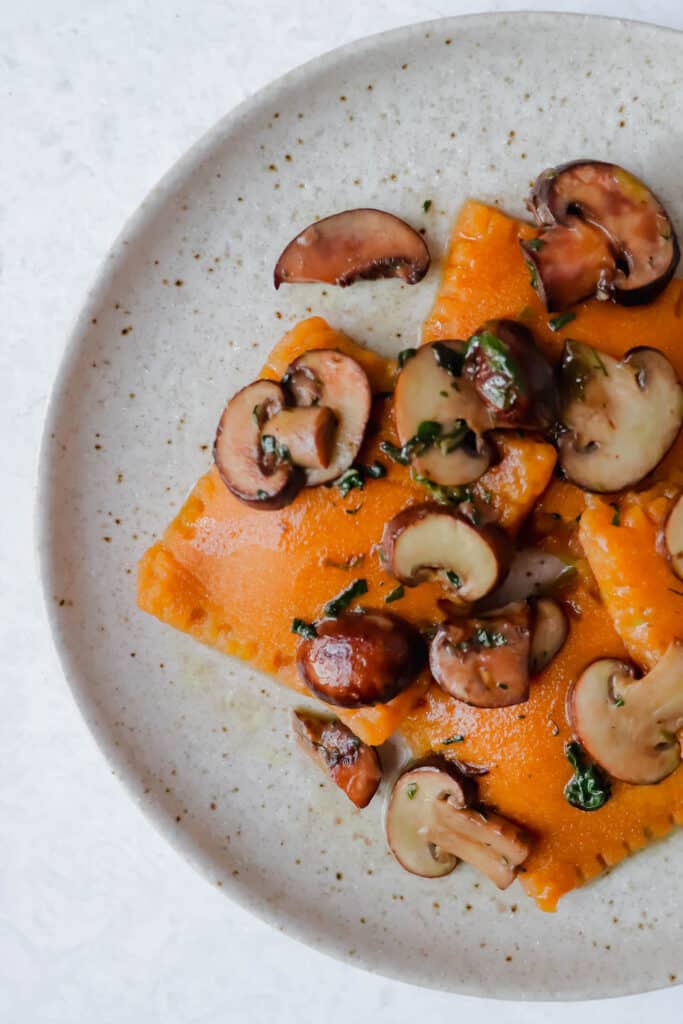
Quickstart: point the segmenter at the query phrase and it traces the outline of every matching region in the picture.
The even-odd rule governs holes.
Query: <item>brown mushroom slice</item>
[[[679,578],[683,580],[683,493],[676,499],[667,519],[664,534],[665,543],[673,571]]]
[[[361,741],[348,727],[338,720],[303,709],[297,709],[292,712],[292,724],[297,741],[301,749],[315,762],[358,808],[366,807],[378,789],[382,776],[380,760],[376,749]]]
[[[430,264],[429,250],[423,237],[400,218],[386,212],[369,208],[359,208],[345,211],[320,220],[310,225],[290,242],[279,257],[274,271],[274,282],[276,289],[283,283],[325,283],[345,287],[360,279],[397,278],[414,285],[425,276]]]
[[[538,221],[543,225],[568,224],[577,217],[599,228],[610,242],[615,258],[615,271],[611,290],[616,301],[629,306],[653,301],[672,279],[679,257],[679,246],[670,218],[661,203],[645,184],[625,169],[614,164],[600,161],[579,160],[542,172],[532,191],[530,204]]]
[[[324,406],[307,406],[309,407],[283,409],[265,424],[262,430],[262,447],[264,437],[273,437],[276,443],[287,451],[293,463],[307,469],[326,469],[330,462],[337,422],[332,410]]]
[[[550,312],[558,312],[595,295],[603,299],[609,297],[617,269],[611,246],[603,232],[576,217],[569,217],[566,224],[552,227],[541,232],[537,238],[520,241],[531,273],[532,284]]]
[[[394,411],[396,428],[401,445],[411,451],[411,462],[416,473],[442,486],[456,486],[473,482],[485,472],[491,461],[490,447],[481,435],[493,426],[493,420],[472,382],[463,375],[466,343],[461,341],[444,341],[421,346],[415,355],[406,361],[397,379],[394,394]],[[438,436],[428,445],[415,444],[422,424],[438,424]]]
[[[347,612],[334,619],[325,620],[316,626],[317,636],[301,641],[298,649],[297,664],[300,677],[313,694],[329,704],[351,708],[387,702],[408,686],[422,669],[426,659],[425,645],[418,631],[404,619],[386,612],[368,610],[362,613]]]
[[[572,482],[595,492],[611,492],[635,485],[656,467],[676,439],[683,421],[683,389],[669,360],[659,351],[649,348],[634,348],[620,361],[583,343],[568,341],[565,346],[561,369],[561,422],[564,429],[558,441],[559,459],[563,471]]]
[[[388,844],[395,857],[405,870],[423,877],[436,878],[449,874],[457,865],[459,857],[439,847],[429,839],[429,829],[435,823],[437,803],[447,803],[454,809],[463,809],[472,801],[474,790],[471,781],[461,775],[455,766],[443,759],[438,762],[421,765],[403,773],[394,784],[387,809],[386,823]]]
[[[505,889],[514,881],[518,869],[529,854],[528,838],[518,826],[487,809],[468,806],[472,798],[464,784],[470,781],[463,778],[451,764],[441,759],[437,762],[408,770],[395,783],[387,810],[387,836],[390,849],[402,867],[414,874],[433,878],[449,874],[461,859],[486,875],[501,889]]]
[[[489,612],[504,608],[509,605],[552,593],[568,585],[576,575],[575,567],[553,554],[538,548],[521,548],[514,554],[507,573],[501,585],[477,604],[477,612]]]
[[[635,785],[655,784],[673,772],[681,762],[680,734],[683,729],[683,642],[675,640],[652,670],[642,679],[635,679],[632,665],[613,659],[601,659],[591,664],[574,684],[568,696],[569,716],[577,737],[593,759],[613,777]]]
[[[227,403],[218,425],[214,446],[214,459],[221,478],[231,492],[244,503],[263,509],[278,509],[290,503],[304,482],[304,475],[288,459],[279,457],[277,453],[264,451],[261,442],[262,424],[282,411],[286,403],[286,393],[279,383],[268,380],[258,380],[239,391]]]
[[[298,407],[325,407],[336,417],[336,427],[331,455],[328,464],[321,468],[310,468],[307,473],[307,486],[316,486],[336,479],[353,463],[362,444],[371,409],[372,397],[370,385],[366,373],[356,360],[334,349],[312,350],[297,358],[288,368],[282,381],[292,395]]]
[[[565,643],[569,628],[567,617],[565,611],[557,601],[549,598],[544,598],[535,602],[533,628],[529,657],[530,672],[534,675],[543,671],[553,659]]]
[[[514,428],[547,429],[555,422],[557,403],[554,369],[535,343],[531,331],[524,325],[508,319],[496,319],[485,322],[468,340],[464,373],[473,383],[480,397],[486,406],[496,428]]]
[[[503,532],[495,526],[476,527],[455,509],[433,503],[408,506],[385,525],[382,542],[382,552],[385,565],[397,579],[409,586],[415,586],[428,579],[437,577],[452,589],[462,602],[474,602],[492,590],[505,572],[509,559],[509,541]]]
[[[439,627],[430,645],[430,668],[436,682],[445,691],[457,699],[475,707],[488,708],[506,707],[528,700],[529,686],[530,619],[528,605],[521,604],[508,609],[504,615],[483,619],[468,619],[447,623]]]

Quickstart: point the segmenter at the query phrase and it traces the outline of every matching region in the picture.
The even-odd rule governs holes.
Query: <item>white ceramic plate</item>
[[[463,867],[444,881],[424,881],[403,873],[384,848],[381,798],[361,814],[317,776],[290,746],[287,722],[293,696],[233,660],[215,655],[135,609],[135,562],[208,464],[215,423],[227,396],[254,376],[265,354],[285,328],[312,309],[374,347],[392,353],[413,341],[439,281],[439,257],[460,202],[472,194],[521,214],[530,178],[547,165],[581,155],[612,159],[644,175],[683,226],[679,132],[683,48],[679,34],[643,25],[578,16],[520,14],[454,19],[416,26],[353,44],[295,71],[244,103],[195,146],[144,202],[113,248],[71,338],[50,407],[41,462],[39,538],[47,600],[65,671],[91,728],[132,795],[165,835],[218,887],[290,935],[360,966],[424,985],[490,996],[563,999],[627,993],[671,984],[683,970],[683,834],[633,858],[598,883],[565,899],[556,915],[541,914],[516,886],[501,896]],[[361,204],[386,208],[426,228],[436,264],[424,284],[412,289],[385,281],[337,291],[313,286],[272,289],[272,268],[283,243],[315,217]]]

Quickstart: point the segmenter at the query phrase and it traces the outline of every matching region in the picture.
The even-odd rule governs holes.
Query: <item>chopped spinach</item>
[[[620,508],[618,504],[614,502],[611,502],[610,505],[613,509],[613,514],[611,520],[611,526],[620,526]]]
[[[458,574],[452,570],[447,570],[445,573],[447,580],[454,586],[459,588],[462,584],[462,580]]]
[[[314,639],[317,635],[317,631],[315,625],[299,618],[294,618],[291,627],[291,632],[297,634],[306,639]]]
[[[441,741],[442,745],[446,746],[462,742],[463,742],[466,736],[459,734],[447,738]]]
[[[382,463],[375,459],[371,464],[361,467],[364,475],[373,479],[379,479],[385,477],[387,474],[387,469]]]
[[[568,311],[558,315],[549,319],[548,324],[549,328],[554,332],[557,332],[576,319],[576,313],[572,311]]]
[[[408,465],[410,461],[409,456],[405,454],[403,448],[399,447],[388,441],[381,441],[379,446],[381,451],[395,462],[402,465]]]
[[[536,252],[540,251],[545,244],[544,240],[540,238],[533,238],[525,242],[525,247],[530,250]]]
[[[465,346],[463,346],[463,352],[453,348],[448,344],[441,342],[435,342],[432,346],[432,350],[436,361],[439,366],[455,377],[461,377],[465,360]]]
[[[399,585],[390,592],[385,598],[385,603],[392,603],[403,598],[405,594],[404,586]]]
[[[433,499],[438,503],[446,505],[454,505],[473,500],[473,495],[470,487],[466,485],[447,487],[437,484],[425,476],[413,473],[413,479],[426,488]]]
[[[328,617],[335,618],[345,611],[354,599],[367,593],[368,589],[367,581],[363,578],[359,578],[353,582],[338,595],[327,603],[324,609],[325,613]]]
[[[337,479],[336,484],[342,497],[346,497],[351,490],[356,489],[362,489],[364,485],[363,477],[358,467],[351,466]]]
[[[412,782],[408,784],[406,790],[406,794],[409,800],[413,800],[418,791],[418,783]]]
[[[589,761],[584,750],[578,742],[571,742],[565,745],[565,754],[574,770],[574,774],[567,783],[564,790],[564,795],[567,802],[578,809],[586,811],[594,811],[600,809],[611,796],[611,785],[609,779],[598,765]]]

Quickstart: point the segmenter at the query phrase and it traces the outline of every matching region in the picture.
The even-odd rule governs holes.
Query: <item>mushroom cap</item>
[[[439,850],[427,837],[426,833],[435,820],[434,805],[444,800],[456,808],[465,808],[474,796],[471,780],[467,779],[451,764],[444,759],[437,761],[430,761],[412,768],[402,774],[395,783],[388,803],[386,824],[389,847],[401,866],[411,873],[430,878],[441,877],[450,873],[457,866],[458,858],[449,852]]]
[[[290,503],[305,481],[301,471],[287,460],[279,460],[264,452],[261,442],[262,425],[285,408],[287,397],[281,385],[271,380],[257,380],[236,393],[225,406],[218,425],[214,446],[214,460],[221,478],[231,492],[244,503],[263,509],[278,509]]]
[[[676,439],[683,421],[683,389],[669,360],[659,350],[643,347],[633,349],[620,361],[583,343],[567,341],[561,366],[562,424],[565,429],[558,441],[560,463],[567,477],[580,486],[596,492],[613,492],[636,484],[656,467]]]
[[[394,392],[394,411],[396,428],[401,445],[405,446],[415,441],[422,423],[437,424],[441,429],[441,437],[428,447],[415,447],[411,460],[415,472],[435,483],[446,486],[457,486],[473,482],[485,472],[491,461],[490,447],[481,435],[492,426],[492,417],[478,394],[474,385],[463,373],[466,345],[464,341],[442,341],[421,346],[414,356],[405,363],[398,376]],[[449,442],[448,436],[459,431],[463,440],[457,444]]]
[[[345,612],[337,618],[325,620],[317,625],[317,636],[301,641],[298,648],[297,663],[300,676],[310,691],[326,703],[350,708],[387,702],[399,693],[417,676],[426,659],[425,645],[419,633],[410,623],[394,614],[369,609],[363,612]]]
[[[473,602],[490,592],[502,577],[509,563],[510,545],[506,535],[496,526],[475,526],[455,509],[435,503],[423,503],[405,508],[385,525],[382,542],[382,550],[387,567],[402,582],[409,586],[414,586],[437,575],[454,590],[455,595],[463,602]]]
[[[372,394],[367,374],[355,359],[334,349],[316,349],[305,353],[290,364],[283,378],[283,382],[299,407],[319,406],[329,409],[337,419],[330,459],[325,467],[308,469],[306,486],[315,486],[334,480],[350,467],[360,450],[371,410]]]
[[[313,223],[301,232],[285,247],[276,264],[273,283],[277,289],[283,283],[325,283],[345,287],[360,279],[399,278],[409,284],[415,284],[423,278],[430,266],[430,255],[424,238],[404,221],[390,213],[370,208],[361,208],[343,211]]]
[[[679,494],[668,515],[664,532],[665,543],[672,569],[679,579],[683,579],[683,494]]]
[[[519,604],[494,617],[483,619],[463,619],[440,626],[432,640],[430,648],[430,667],[435,680],[443,690],[464,703],[483,708],[507,707],[527,700],[529,691],[529,655],[530,643],[529,610],[527,604]]]
[[[635,785],[654,784],[672,773],[680,765],[681,749],[678,735],[683,727],[683,642],[675,639],[654,668],[643,679],[635,679],[632,666],[615,659],[601,659],[589,665],[572,687],[568,696],[568,711],[574,729],[581,743],[593,759],[613,777]]]
[[[382,776],[380,760],[376,749],[363,742],[344,724],[337,719],[304,709],[295,709],[292,714],[292,725],[299,746],[345,794],[359,808],[367,807],[378,788]]]

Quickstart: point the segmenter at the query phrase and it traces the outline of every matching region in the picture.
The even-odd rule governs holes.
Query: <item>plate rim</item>
[[[79,354],[85,332],[102,294],[108,289],[112,275],[126,262],[125,242],[143,236],[145,228],[175,190],[190,179],[203,160],[242,121],[255,116],[261,108],[266,110],[283,88],[291,87],[315,73],[329,70],[352,54],[357,57],[416,33],[465,30],[472,26],[512,21],[547,22],[551,19],[647,30],[679,40],[683,30],[640,19],[580,12],[518,9],[513,11],[483,12],[428,19],[366,35],[320,54],[278,76],[231,108],[191,144],[144,195],[113,239],[90,281],[68,334],[46,401],[38,452],[35,464],[33,526],[38,577],[51,640],[70,694],[99,750],[130,799],[157,833],[214,888],[208,857],[183,831],[171,833],[169,818],[159,801],[144,800],[123,749],[116,745],[110,727],[98,717],[96,704],[86,680],[81,679],[51,599],[58,572],[50,537],[50,513],[55,503],[56,485],[48,472],[50,436],[59,422],[61,394]],[[415,971],[402,974],[383,947],[377,950],[371,961],[351,963],[345,953],[345,943],[330,931],[315,936],[315,950],[350,967],[430,990],[504,1001],[552,1001],[573,1002],[623,997],[623,992],[607,989],[591,997],[564,992],[529,991],[521,984],[485,992],[481,984],[427,981]],[[220,892],[269,927],[311,949],[314,929],[302,916],[280,915],[249,886],[232,877],[224,879]],[[678,987],[683,979],[675,983],[654,985],[637,991],[643,993]]]

